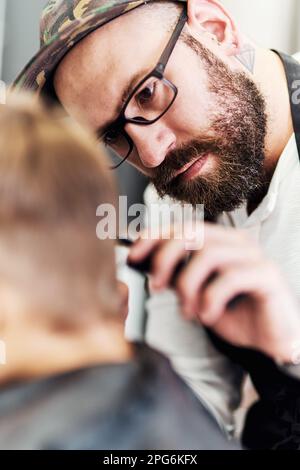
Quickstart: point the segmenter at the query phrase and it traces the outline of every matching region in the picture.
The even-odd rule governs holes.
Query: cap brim
[[[28,89],[40,94],[50,80],[52,81],[53,74],[58,65],[66,54],[80,41],[98,28],[118,17],[123,15],[145,3],[143,0],[131,1],[124,10],[124,5],[118,5],[103,13],[103,11],[94,10],[91,14],[83,19],[74,20],[72,23],[56,36],[50,42],[40,49],[37,53],[24,68],[14,82],[12,87],[17,90]]]

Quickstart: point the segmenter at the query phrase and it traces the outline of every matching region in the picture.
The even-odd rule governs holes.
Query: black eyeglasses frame
[[[133,90],[127,99],[117,119],[109,127],[102,136],[102,140],[107,133],[112,131],[123,135],[127,141],[129,146],[129,150],[126,156],[116,165],[111,167],[112,170],[119,168],[128,158],[134,148],[134,144],[130,136],[126,133],[125,128],[126,124],[130,123],[142,126],[152,125],[164,116],[172,106],[178,95],[178,88],[171,82],[164,77],[164,72],[173,51],[188,18],[186,5],[185,4],[183,10],[172,34],[155,68],[140,81]],[[147,120],[141,117],[129,118],[126,117],[126,110],[128,105],[133,97],[142,85],[152,77],[154,77],[162,81],[173,90],[174,96],[172,100],[164,111],[159,116],[152,120]]]

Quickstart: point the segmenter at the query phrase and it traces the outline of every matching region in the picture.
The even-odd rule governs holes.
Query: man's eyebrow
[[[121,98],[115,110],[115,115],[118,116],[121,112],[128,98],[141,79],[147,75],[148,71],[148,69],[144,70],[142,70],[133,75],[129,81],[124,88],[122,93]],[[101,126],[101,127],[96,130],[96,134],[98,137],[100,139],[109,127],[114,123],[116,119],[115,119],[108,121]]]

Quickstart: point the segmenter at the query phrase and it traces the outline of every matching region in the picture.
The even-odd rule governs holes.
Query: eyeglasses
[[[117,119],[109,127],[101,137],[102,142],[111,149],[121,160],[118,164],[111,166],[112,170],[116,169],[122,165],[129,157],[134,147],[133,141],[125,130],[125,125],[129,123],[141,126],[145,126],[153,124],[166,114],[174,102],[178,94],[178,90],[176,86],[164,77],[164,73],[166,66],[188,18],[185,5],[178,22],[171,37],[156,66],[145,78],[141,80],[128,97]]]

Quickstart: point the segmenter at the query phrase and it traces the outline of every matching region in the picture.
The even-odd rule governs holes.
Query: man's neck
[[[258,48],[256,52],[255,80],[263,94],[266,101],[268,121],[268,125],[265,149],[264,182],[260,192],[255,195],[252,199],[248,201],[248,214],[250,215],[258,206],[266,194],[279,160],[288,142],[294,131],[293,128],[289,94],[284,66],[279,56],[272,51]]]
[[[266,153],[265,170],[266,174],[272,177],[279,159],[293,132],[293,127],[288,86],[284,67],[281,60],[278,55],[271,51],[259,49],[257,55],[257,65],[255,73],[255,79],[260,85],[266,100],[268,119],[268,124],[266,144]]]

